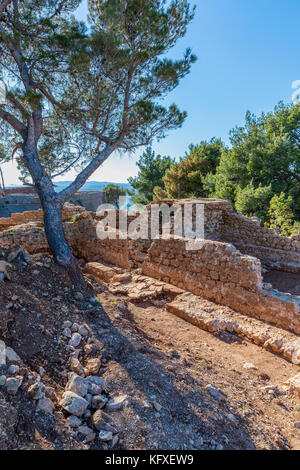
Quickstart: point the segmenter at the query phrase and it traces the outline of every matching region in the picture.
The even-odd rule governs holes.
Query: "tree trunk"
[[[82,291],[87,289],[87,284],[78,265],[77,261],[73,255],[72,250],[67,241],[65,236],[62,218],[62,204],[56,200],[55,196],[51,198],[42,199],[41,203],[44,211],[44,224],[46,237],[50,248],[55,260],[58,264],[66,269],[76,290]]]

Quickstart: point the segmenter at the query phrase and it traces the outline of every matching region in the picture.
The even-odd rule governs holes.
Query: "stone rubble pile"
[[[83,365],[79,359],[80,355],[83,351],[87,354],[93,354],[95,348],[87,325],[74,323],[67,321],[63,324],[63,335],[68,341],[67,350],[70,354],[68,380],[61,398],[58,405],[69,415],[66,421],[66,425],[70,428],[74,429],[78,436],[83,438],[85,443],[89,443],[93,441],[97,438],[113,447],[118,443],[121,428],[107,412],[112,412],[121,410],[127,401],[127,395],[122,395],[111,397],[109,393],[107,384],[103,378],[99,376],[102,363],[99,351],[97,357],[89,357]]]

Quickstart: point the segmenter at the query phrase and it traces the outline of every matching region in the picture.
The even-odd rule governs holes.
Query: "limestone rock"
[[[113,411],[121,410],[123,407],[124,403],[128,397],[126,396],[128,395],[120,395],[109,400],[106,407],[107,407],[108,410]]]
[[[212,386],[213,385],[208,384],[206,387],[206,389],[210,394],[210,395],[218,401],[222,401],[223,398],[221,392]]]
[[[78,432],[82,435],[84,436],[84,440],[87,444],[88,443],[92,441],[96,438],[96,435],[92,429],[87,426],[83,425],[78,428]]]
[[[10,347],[6,347],[6,358],[8,362],[14,363],[18,363],[22,362],[20,358],[16,352],[11,348]]]
[[[297,374],[296,376],[289,380],[290,389],[299,393],[300,393],[300,374]]]
[[[97,410],[94,414],[92,418],[92,421],[96,429],[100,431],[102,430],[111,432],[115,435],[118,431],[116,423],[114,421],[108,414],[101,410]]]
[[[100,440],[105,442],[110,441],[112,440],[113,436],[112,432],[107,431],[103,430],[99,432],[99,436],[98,436]]]
[[[72,415],[68,417],[66,421],[67,426],[71,427],[72,428],[76,428],[82,425],[82,421],[76,416]]]
[[[85,366],[88,371],[89,375],[97,375],[101,366],[101,362],[99,358],[92,358],[87,361],[86,366]]]
[[[64,409],[69,412],[69,413],[78,417],[82,416],[86,410],[88,406],[88,402],[84,398],[79,395],[75,393],[70,391],[66,391],[63,395],[62,399],[59,404]]]
[[[35,400],[38,400],[44,397],[44,393],[43,390],[44,386],[42,382],[37,382],[35,383],[29,387],[27,392],[30,397]]]
[[[81,325],[78,330],[78,332],[80,335],[85,337],[89,335],[89,332],[87,328],[83,325]]]
[[[11,377],[7,378],[6,383],[6,388],[8,393],[12,395],[14,395],[17,393],[20,386],[22,382],[23,378],[22,376],[18,376],[16,377]]]
[[[248,370],[252,370],[257,371],[258,369],[254,364],[250,363],[245,363],[243,366],[244,369]]]
[[[72,373],[66,386],[66,390],[69,391],[73,392],[83,397],[87,394],[88,390],[88,384],[86,380],[75,373]]]
[[[70,340],[69,341],[69,345],[75,348],[80,344],[82,338],[80,334],[76,332],[75,334],[74,332]]]
[[[85,374],[84,368],[83,367],[80,362],[77,358],[71,358],[70,361],[70,367],[72,371],[79,375],[84,376]]]
[[[92,397],[92,404],[93,408],[100,409],[101,409],[107,404],[108,400],[109,399],[102,395],[96,395]]]
[[[88,391],[93,395],[100,395],[101,393],[107,389],[107,385],[105,381],[105,380],[100,377],[94,376],[89,376],[87,377],[88,385]]]
[[[79,325],[77,323],[73,323],[71,327],[72,332],[78,332],[79,328]]]
[[[69,328],[65,328],[62,333],[63,335],[64,336],[68,338],[71,338],[72,336],[71,330]]]
[[[38,401],[37,410],[42,411],[49,414],[52,414],[54,409],[54,405],[52,401],[48,398],[44,397],[46,398],[42,398]]]

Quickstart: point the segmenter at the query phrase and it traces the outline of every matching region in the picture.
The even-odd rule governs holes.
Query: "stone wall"
[[[33,211],[26,211],[22,213],[16,213],[11,215],[11,217],[4,218],[0,218],[0,232],[10,229],[15,226],[24,224],[33,223],[42,227],[43,225],[43,211],[41,209]],[[79,206],[74,206],[73,204],[65,203],[63,210],[63,220],[64,222],[72,219],[72,217],[80,214],[86,210]]]
[[[97,237],[96,227],[99,220],[90,213],[86,212],[79,216],[78,220],[75,224],[69,223],[65,225],[67,238],[73,249],[77,257],[82,258],[88,261],[104,261],[121,267],[130,269],[139,267],[146,257],[147,251],[152,241],[144,240],[137,241],[124,239],[119,238],[119,230],[110,229],[110,235],[112,238],[101,240]]]
[[[266,227],[261,227],[256,220],[249,219],[238,213],[235,213],[229,203],[225,201],[214,199],[203,199],[191,200],[187,199],[185,200],[170,200],[160,201],[160,204],[164,203],[170,205],[180,205],[178,206],[199,204],[204,204],[204,229],[205,239],[228,242],[232,244],[238,248],[242,253],[259,258],[269,269],[276,269],[289,272],[300,273],[300,234],[292,237],[286,237],[277,235],[273,229]]]
[[[299,334],[300,330],[300,298],[279,292],[273,289],[265,289],[262,280],[261,262],[256,258],[241,254],[234,246],[226,243],[208,241],[204,242],[202,249],[195,251],[186,251],[186,240],[158,240],[153,242],[142,268],[145,275],[167,282],[193,293],[259,319],[276,325]]]
[[[9,217],[13,214],[22,213],[28,211],[34,211],[40,209],[41,205],[38,196],[34,193],[22,189],[18,189],[14,190],[10,190],[5,197],[0,197],[0,218]],[[81,206],[90,211],[97,211],[98,206],[106,202],[106,197],[104,192],[98,191],[92,191],[90,192],[85,191],[76,193],[71,197],[69,202],[79,206]]]
[[[286,237],[277,235],[274,230],[266,227],[262,227],[256,222],[248,219],[239,214],[225,211],[223,214],[223,221],[221,235],[222,240],[232,243],[242,252],[259,258],[270,268],[291,272],[296,272],[300,273],[300,244],[299,237]]]
[[[281,268],[286,263],[287,269],[298,269],[297,260],[298,253],[297,246],[298,240],[278,236],[271,232],[261,228],[258,224],[234,214],[226,202],[208,201],[205,217],[206,234],[215,240],[204,240],[201,247],[191,251],[186,249],[186,239],[130,240],[124,239],[122,234],[116,229],[108,228],[112,237],[101,241],[97,236],[97,224],[99,220],[94,214],[85,211],[78,215],[75,221],[65,221],[66,236],[78,258],[83,258],[87,261],[103,261],[127,269],[141,268],[145,275],[158,279],[223,305],[227,305],[237,311],[300,334],[300,298],[267,288],[262,279],[262,268],[260,259],[270,262],[271,256],[278,256]],[[0,246],[22,245],[29,253],[48,250],[44,232],[38,221],[25,225],[17,225],[0,233]],[[224,240],[231,235],[236,246]],[[251,248],[255,257],[246,254]],[[241,239],[237,240],[239,230],[241,230]],[[254,245],[248,243],[248,235]],[[241,247],[240,252],[235,246]],[[289,246],[296,249],[288,250]]]

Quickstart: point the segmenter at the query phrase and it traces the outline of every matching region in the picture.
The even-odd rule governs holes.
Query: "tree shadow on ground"
[[[232,407],[224,394],[222,401],[218,401],[211,397],[205,389],[205,384],[199,380],[182,374],[182,366],[179,374],[170,372],[169,367],[172,362],[170,356],[152,345],[146,344],[152,340],[145,332],[133,324],[135,334],[133,338],[113,325],[107,313],[103,309],[98,318],[88,321],[93,333],[103,344],[111,360],[115,361],[122,369],[124,373],[124,389],[131,382],[138,393],[130,396],[130,407],[134,415],[138,415],[141,421],[145,424],[147,439],[146,448],[175,449],[186,449],[213,448],[213,442],[221,444],[226,448],[243,449],[256,449],[247,428],[247,420],[243,418],[236,412],[232,412]],[[158,402],[162,407],[161,412],[157,413],[151,404]],[[224,435],[228,436],[226,441],[224,446]],[[226,417],[231,414],[231,421]],[[140,430],[136,429],[137,435]]]

